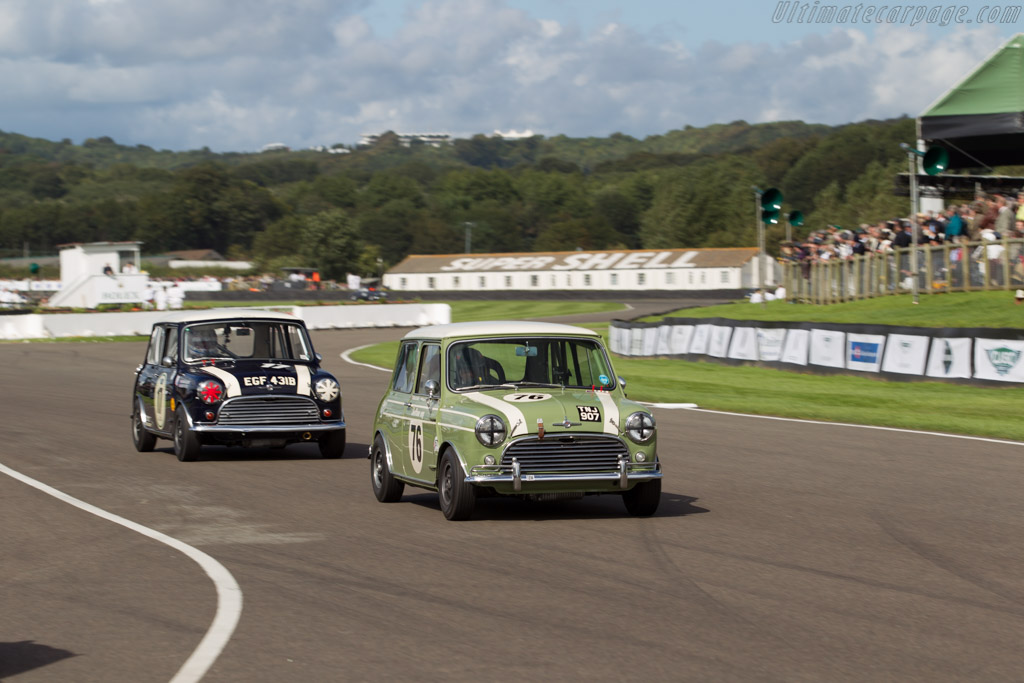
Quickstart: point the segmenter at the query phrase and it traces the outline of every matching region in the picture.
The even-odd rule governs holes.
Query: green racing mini
[[[441,510],[448,520],[469,519],[478,496],[503,495],[542,499],[575,498],[590,494],[620,494],[628,513],[638,516],[654,515],[660,501],[662,472],[658,456],[654,416],[641,404],[626,399],[623,382],[614,372],[600,335],[584,328],[553,323],[496,321],[429,326],[412,331],[402,339],[389,386],[377,408],[370,451],[372,488],[379,502],[398,502],[407,485],[438,491]]]

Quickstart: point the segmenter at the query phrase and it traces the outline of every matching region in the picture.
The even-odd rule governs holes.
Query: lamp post
[[[918,150],[906,143],[900,143],[900,148],[904,150],[907,154],[909,166],[909,180],[911,203],[911,228],[912,232],[911,243],[911,278],[912,300],[913,304],[919,304],[918,263],[918,250],[919,228],[917,217],[918,207],[917,158],[923,158],[923,167],[928,175],[937,175],[948,167],[948,153],[944,148],[936,146],[931,147],[925,152]]]
[[[766,285],[765,276],[767,268],[766,260],[765,223],[777,224],[783,200],[783,195],[778,189],[772,188],[763,191],[756,186],[751,186],[755,196],[758,250],[758,273],[760,281],[759,289],[762,293],[762,306],[765,305],[764,289]]]
[[[465,234],[465,253],[471,253],[472,229],[474,226],[474,222],[464,222]]]

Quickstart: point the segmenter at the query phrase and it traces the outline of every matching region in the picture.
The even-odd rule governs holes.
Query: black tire
[[[318,445],[321,456],[326,459],[337,459],[343,457],[346,445],[346,430],[344,429],[326,433],[318,439]]]
[[[466,483],[463,470],[453,451],[447,450],[442,458],[438,476],[438,491],[441,510],[447,520],[454,521],[461,521],[470,519],[476,500],[476,490],[474,486]]]
[[[201,449],[201,444],[199,438],[189,427],[183,408],[179,405],[175,412],[175,421],[173,433],[173,442],[174,452],[179,461],[190,462],[197,460]]]
[[[652,516],[656,511],[660,502],[661,490],[661,479],[657,479],[640,483],[622,494],[625,507],[630,515],[642,517]]]
[[[378,501],[385,503],[397,502],[401,497],[404,491],[404,483],[393,476],[388,467],[387,456],[382,438],[378,435],[374,441],[371,457],[371,483],[374,494]]]
[[[150,452],[154,449],[157,437],[146,430],[141,418],[138,402],[133,400],[133,408],[131,418],[131,424],[133,444],[138,452]]]

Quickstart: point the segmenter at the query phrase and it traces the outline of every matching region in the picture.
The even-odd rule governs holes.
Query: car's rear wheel
[[[378,501],[387,503],[399,501],[404,491],[404,483],[396,479],[389,470],[385,448],[381,437],[377,436],[374,441],[371,457],[371,482],[374,494]]]
[[[622,494],[625,507],[630,515],[644,517],[653,515],[656,511],[660,502],[661,490],[661,479],[657,479],[640,483]]]
[[[175,422],[173,434],[173,442],[174,452],[179,461],[186,462],[194,461],[198,458],[201,448],[201,444],[197,435],[189,427],[183,408],[180,404],[175,412]]]
[[[138,452],[150,452],[154,449],[157,437],[145,429],[139,407],[138,401],[133,401],[133,409],[131,419],[132,438],[135,447]]]
[[[474,486],[465,482],[465,476],[462,468],[457,458],[452,450],[447,450],[443,456],[439,470],[438,488],[441,511],[449,521],[460,521],[469,519],[475,506],[476,490]]]
[[[326,459],[334,459],[341,458],[344,454],[346,443],[346,430],[343,429],[323,434],[318,440],[318,446],[322,457]]]

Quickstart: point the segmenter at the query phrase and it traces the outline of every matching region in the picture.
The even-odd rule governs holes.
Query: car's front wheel
[[[622,494],[625,507],[630,515],[644,517],[653,515],[656,511],[660,502],[661,490],[661,479],[657,479],[640,483]]]
[[[474,486],[465,482],[465,476],[462,468],[457,458],[452,450],[447,450],[443,456],[439,470],[438,488],[441,511],[449,521],[460,521],[469,519],[475,506],[476,496],[476,490]]]
[[[174,452],[179,461],[186,462],[194,461],[198,458],[201,448],[201,444],[197,435],[189,427],[183,406],[179,405],[175,412],[175,422],[173,434],[173,442]]]
[[[341,458],[344,454],[346,443],[346,430],[343,429],[326,433],[319,438],[317,443],[322,457],[326,459],[336,459]]]
[[[374,441],[371,457],[371,482],[374,494],[378,501],[387,503],[399,501],[404,491],[404,482],[396,479],[389,470],[385,448],[381,437],[377,436]]]
[[[138,452],[151,452],[154,448],[157,437],[146,430],[143,423],[138,401],[134,401],[133,409],[131,419],[132,438],[135,447]]]

